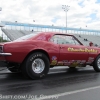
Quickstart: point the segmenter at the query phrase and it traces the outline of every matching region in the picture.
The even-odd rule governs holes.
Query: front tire
[[[31,78],[31,79],[35,79],[42,78],[45,76],[47,75],[45,74],[47,74],[49,70],[50,64],[48,57],[43,53],[39,52],[35,52],[37,53],[34,53],[28,56],[28,57],[24,62],[24,66],[22,67],[22,71],[26,77],[27,76]]]
[[[93,67],[96,72],[100,72],[100,54],[95,60],[93,64]]]

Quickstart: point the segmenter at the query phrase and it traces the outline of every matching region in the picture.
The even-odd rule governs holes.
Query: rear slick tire
[[[35,52],[37,53],[34,53],[28,56],[28,57],[24,63],[24,65],[22,69],[22,71],[25,75],[26,76],[30,77],[32,79],[37,79],[44,78],[47,74],[49,70],[50,64],[48,57],[43,53],[39,52]]]

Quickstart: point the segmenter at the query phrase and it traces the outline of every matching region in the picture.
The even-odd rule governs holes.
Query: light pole
[[[66,5],[62,5],[62,9],[66,12],[66,29],[67,27],[67,13],[69,9],[70,6]],[[67,33],[67,28],[66,31]]]

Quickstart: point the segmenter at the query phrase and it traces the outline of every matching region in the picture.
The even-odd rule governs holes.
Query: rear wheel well
[[[38,52],[44,53],[48,58],[50,62],[50,59],[49,54],[45,51],[41,49],[36,49],[38,50],[34,50],[29,53],[28,54],[25,58],[22,63],[23,65],[24,61],[33,53]]]

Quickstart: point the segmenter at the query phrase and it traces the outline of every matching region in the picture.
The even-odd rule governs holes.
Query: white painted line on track
[[[83,89],[73,91],[61,93],[52,95],[45,95],[41,94],[38,98],[27,99],[30,100],[42,100],[49,99],[47,100],[52,99],[56,99],[62,96],[65,96],[78,93],[83,92],[90,90],[92,90],[100,88],[100,86],[94,86],[96,87],[91,87]]]

